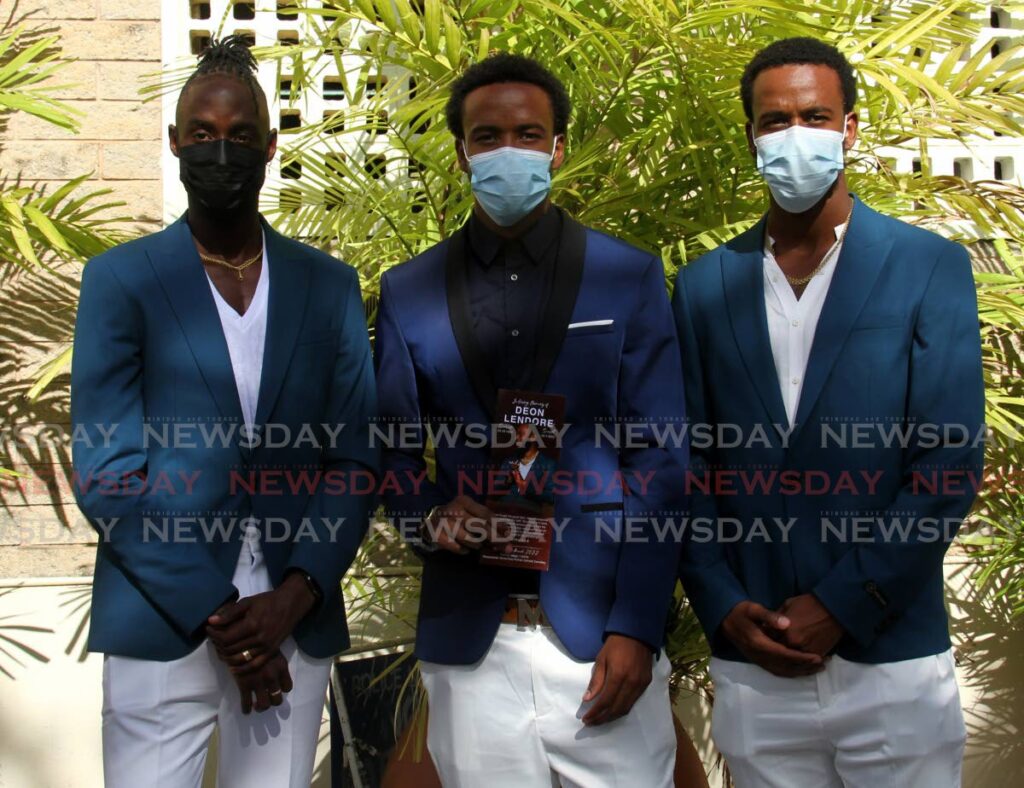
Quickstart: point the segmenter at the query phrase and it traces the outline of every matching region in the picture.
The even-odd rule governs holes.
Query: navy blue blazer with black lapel
[[[682,422],[684,402],[678,347],[660,260],[623,242],[580,225],[565,216],[552,294],[543,322],[533,389],[567,397],[566,424],[557,470],[569,481],[556,496],[555,519],[571,518],[552,548],[549,569],[541,575],[539,592],[545,610],[563,644],[576,659],[593,660],[608,633],[621,633],[660,649],[675,584],[679,539],[658,540],[649,513],[664,517],[678,496],[686,445],[658,447],[652,439],[651,423]],[[428,419],[453,420],[465,426],[490,424],[497,395],[472,334],[466,298],[463,232],[383,274],[375,343],[381,421],[416,425]],[[415,654],[426,661],[469,665],[484,656],[500,624],[509,591],[504,574],[470,556],[425,551]],[[423,450],[416,445],[383,447],[382,500],[405,533],[433,507],[464,493],[483,500],[470,485],[460,485],[458,476],[487,466],[489,451],[462,441],[439,441],[436,447],[436,480],[410,484],[424,472]],[[613,440],[595,441],[595,423],[613,431],[617,422],[636,424],[636,442],[619,449]],[[623,539],[625,518],[633,517],[631,540]],[[613,479],[620,471],[627,487],[625,495]]]
[[[846,630],[836,653],[854,662],[881,663],[936,654],[950,647],[943,593],[943,557],[952,534],[971,506],[982,471],[983,387],[976,297],[969,256],[962,246],[874,211],[857,199],[814,338],[792,434],[786,443],[773,425],[788,425],[769,342],[763,284],[764,221],[680,270],[672,303],[683,351],[688,412],[693,423],[739,426],[745,439],[733,448],[698,448],[694,432],[692,516],[740,521],[723,542],[691,529],[680,566],[683,584],[718,657],[743,660],[741,653],[718,632],[723,618],[740,601],[750,599],[774,610],[791,596],[813,592]],[[767,494],[756,484],[752,493],[741,482],[709,489],[695,482],[723,470],[814,472],[819,491],[825,478],[831,486],[825,494],[791,494],[796,484],[774,484]],[[794,519],[786,541],[770,518]],[[771,438],[771,447],[748,439],[759,427]],[[955,425],[944,440],[934,439],[935,425]],[[772,541],[756,530],[758,517],[765,521]],[[902,429],[909,441],[891,440],[893,427]],[[845,472],[855,484],[839,483]]]
[[[234,592],[232,579],[247,516],[257,518],[271,581],[278,586],[287,568],[303,569],[317,581],[326,598],[293,634],[301,650],[314,657],[327,657],[347,647],[348,639],[339,583],[365,533],[372,496],[342,494],[338,479],[373,473],[378,465],[367,433],[375,411],[375,381],[356,271],[321,252],[286,238],[263,223],[270,273],[267,333],[255,423],[274,426],[250,442],[241,435],[242,415],[230,358],[210,286],[184,217],[162,231],[116,247],[89,261],[84,270],[76,325],[71,384],[71,415],[76,434],[73,452],[77,503],[99,534],[88,647],[94,651],[162,661],[183,657],[202,641],[205,619]],[[326,471],[334,471],[336,481],[327,485]]]

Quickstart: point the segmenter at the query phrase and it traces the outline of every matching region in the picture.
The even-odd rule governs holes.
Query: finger
[[[267,683],[267,692],[270,705],[276,707],[281,705],[284,701],[284,692],[277,683],[275,679]]]
[[[591,707],[584,715],[582,720],[585,725],[599,725],[614,719],[610,716],[616,705],[620,695],[624,689],[622,680],[618,677],[613,675],[608,675],[605,680],[604,686]]]
[[[752,637],[751,646],[765,658],[772,661],[781,661],[791,663],[795,666],[805,667],[818,666],[822,665],[822,658],[816,654],[798,651],[787,647],[760,632],[755,632]]]
[[[488,539],[490,528],[490,522],[476,517],[463,518],[454,531],[455,540],[464,547],[474,550],[479,550]]]
[[[768,627],[782,632],[790,626],[790,622],[789,618],[775,611],[770,610],[756,603],[752,603],[749,609],[751,618],[757,622],[760,626]]]
[[[244,617],[249,605],[241,601],[239,602],[230,604],[220,609],[208,618],[209,625],[222,628]]]
[[[218,650],[225,660],[230,660],[237,663],[249,661],[257,655],[273,656],[277,649],[267,649],[265,641],[257,637],[249,637],[232,643],[219,645]],[[245,652],[248,652],[249,660],[245,659]]]
[[[219,652],[222,648],[223,642],[223,630],[207,625],[205,628],[205,632],[207,636],[214,645],[214,646]]]
[[[494,513],[486,506],[470,498],[460,498],[459,502],[463,509],[470,515],[476,518],[484,520],[490,520]]]
[[[825,665],[809,666],[799,666],[784,661],[774,660],[770,660],[761,665],[770,672],[778,676],[786,678],[792,678],[803,677],[813,675],[823,670]]]
[[[257,636],[256,626],[247,618],[233,624],[222,631],[218,641],[222,649],[228,654],[240,653],[249,644],[255,642],[259,644],[260,640]]]
[[[254,707],[257,712],[262,712],[267,710],[271,706],[268,689],[265,684],[261,684],[255,691],[255,702]]]
[[[248,661],[238,658],[232,658],[236,662],[229,662],[229,668],[234,675],[242,676],[255,674],[264,668],[270,660],[270,656],[265,654],[261,654]]]
[[[281,662],[281,668],[278,674],[278,680],[280,688],[286,693],[292,691],[293,685],[287,661],[286,662],[282,655]]]
[[[601,691],[605,683],[606,665],[605,659],[599,656],[594,665],[588,686],[582,698],[583,702],[588,702],[597,696]]]
[[[454,540],[450,534],[444,532],[440,532],[434,541],[435,545],[446,551],[462,555],[466,554],[470,551]]]
[[[243,715],[247,715],[251,712],[252,706],[252,693],[251,686],[247,683],[239,684],[239,688],[241,699],[241,707]]]

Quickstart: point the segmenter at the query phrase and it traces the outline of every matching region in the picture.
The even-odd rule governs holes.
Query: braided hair
[[[235,77],[247,85],[252,93],[258,108],[267,102],[264,93],[256,78],[257,63],[244,36],[233,34],[219,40],[212,40],[209,46],[199,55],[197,67],[185,82],[181,92],[182,97],[194,80],[208,75],[223,74]]]

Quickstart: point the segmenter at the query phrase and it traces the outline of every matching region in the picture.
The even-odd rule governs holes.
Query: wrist
[[[288,605],[293,614],[295,622],[301,621],[316,606],[318,599],[307,580],[302,571],[289,571],[279,589],[287,595]]]
[[[419,531],[419,535],[422,543],[426,546],[431,546],[435,543],[432,537],[433,529],[436,525],[440,513],[444,508],[443,504],[433,506],[420,522]]]

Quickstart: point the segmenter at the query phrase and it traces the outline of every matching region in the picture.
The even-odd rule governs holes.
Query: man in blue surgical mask
[[[711,673],[716,686],[712,734],[739,788],[760,788],[775,785],[934,788],[959,786],[965,732],[954,674],[943,596],[943,554],[969,508],[982,470],[983,392],[977,307],[969,257],[961,246],[870,209],[848,191],[843,167],[857,135],[856,77],[842,53],[818,40],[795,38],[777,42],[757,54],[747,66],[741,86],[750,150],[771,198],[767,214],[757,225],[682,269],[672,301],[682,347],[688,413],[693,421],[730,425],[755,439],[693,448],[691,507],[694,518],[741,524],[724,538],[694,539],[685,544],[680,576],[712,647]],[[720,474],[744,494],[726,495]]]
[[[570,107],[564,86],[534,60],[501,53],[471,67],[453,86],[446,114],[458,159],[475,198],[472,217],[455,235],[383,275],[375,344],[381,415],[387,424],[418,427],[422,421],[444,422],[433,442],[436,473],[427,480],[423,441],[411,439],[408,428],[384,449],[384,504],[424,561],[416,647],[430,708],[427,744],[444,786],[519,788],[561,786],[669,788],[676,746],[668,694],[669,663],[662,649],[678,564],[679,540],[655,533],[656,519],[676,506],[686,447],[660,444],[651,428],[682,423],[684,398],[678,346],[659,257],[582,226],[550,202],[551,173],[562,165]],[[519,460],[512,476],[553,492],[554,526],[547,565],[524,567],[496,566],[485,558],[507,537],[487,506],[489,448],[465,437],[471,428],[494,422],[500,389],[528,392],[523,398],[564,398],[565,416],[557,461]],[[628,427],[631,441],[595,440],[598,425]]]

